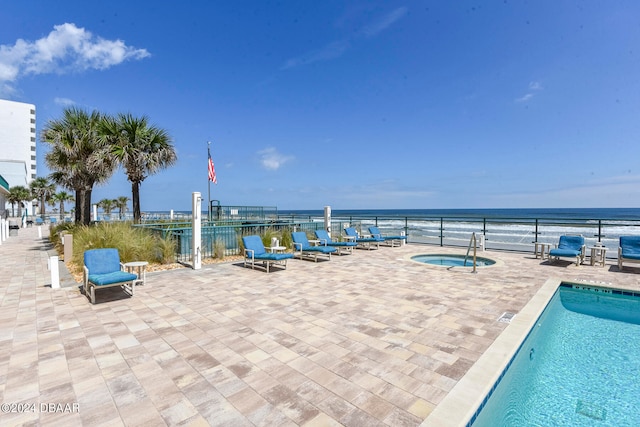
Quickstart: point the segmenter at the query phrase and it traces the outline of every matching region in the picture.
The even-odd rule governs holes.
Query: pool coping
[[[595,282],[588,280],[562,280],[558,278],[549,278],[519,313],[518,312],[511,322],[453,388],[442,401],[423,422],[419,427],[467,426],[478,409],[485,399],[517,352],[538,319],[559,287],[564,283],[599,288],[623,290],[633,290],[624,286],[619,286],[604,282]]]
[[[466,426],[501,374],[505,367],[513,357],[529,331],[540,315],[562,282],[559,278],[550,278],[544,284],[519,313],[513,318],[511,322],[453,388],[445,398],[421,425],[421,427],[450,426]]]
[[[463,254],[455,253],[450,253],[436,252],[434,253],[417,253],[405,255],[404,258],[407,261],[424,266],[430,268],[443,269],[447,269],[457,271],[468,271],[471,266],[467,267],[459,266],[451,266],[431,264],[418,261],[411,258],[421,255],[442,256],[458,256]],[[481,255],[477,255],[478,258],[483,258],[488,259],[494,261],[494,264],[489,265],[477,266],[477,268],[487,269],[505,265],[504,264],[504,261],[498,258],[494,257],[490,257]]]

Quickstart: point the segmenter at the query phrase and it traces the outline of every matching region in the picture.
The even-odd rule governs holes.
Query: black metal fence
[[[484,237],[485,248],[526,252],[533,251],[533,242],[557,243],[561,235],[583,235],[588,246],[599,243],[613,249],[618,247],[618,240],[621,235],[640,235],[640,220],[574,219],[465,217],[353,216],[345,217],[333,216],[330,231],[334,238],[343,235],[344,227],[353,226],[363,235],[367,235],[369,226],[376,226],[385,234],[406,234],[408,243],[444,246],[468,246],[472,233]],[[253,234],[264,236],[280,235],[294,231],[305,231],[312,235],[315,230],[324,228],[323,217],[286,215],[269,221],[260,222],[227,220],[213,221],[204,221],[202,225],[202,257],[237,255],[242,253],[241,237]],[[188,263],[191,258],[192,231],[190,222],[172,223],[145,224],[144,226],[160,233],[164,236],[169,235],[177,241],[176,261]],[[606,255],[616,257],[616,251],[611,249]]]

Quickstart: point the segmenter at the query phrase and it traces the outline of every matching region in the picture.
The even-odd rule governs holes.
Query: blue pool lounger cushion
[[[328,232],[322,229],[323,230],[315,230],[315,234],[321,245],[328,246],[334,246],[337,250],[337,254],[341,255],[343,250],[349,253],[353,253],[353,248],[357,246],[357,243],[354,241],[336,241],[332,240]]]
[[[374,237],[378,237],[383,239],[384,241],[389,243],[393,248],[397,244],[401,247],[402,242],[406,240],[406,236],[400,235],[386,235],[381,233],[380,229],[376,226],[372,226],[368,228],[370,233]]]
[[[250,265],[253,270],[257,262],[258,263],[262,263],[268,273],[272,265],[281,265],[285,270],[286,268],[287,259],[293,258],[293,254],[289,253],[275,253],[267,252],[259,235],[251,235],[242,237],[244,248],[244,266]]]
[[[619,240],[618,257],[618,266],[620,270],[622,270],[624,262],[640,263],[640,236],[620,236]]]
[[[556,260],[562,257],[576,258],[576,266],[579,266],[584,259],[585,251],[584,236],[572,236],[562,235],[560,238],[557,248],[551,249],[548,255]]]
[[[300,258],[309,258],[317,262],[319,256],[326,256],[330,261],[331,254],[337,251],[336,247],[323,245],[316,246],[312,246],[309,241],[305,232],[293,232],[292,237],[294,249],[294,255]]]
[[[368,249],[372,249],[372,245],[375,244],[376,248],[379,248],[379,244],[385,240],[381,237],[372,236],[368,237],[360,237],[358,231],[353,227],[348,227],[344,229],[347,238],[355,242],[359,245],[357,246]]]
[[[136,274],[130,273],[123,271],[123,265],[120,261],[119,253],[117,249],[113,248],[103,248],[84,251],[84,257],[83,278],[85,294],[90,298],[92,304],[95,304],[95,290],[109,287],[120,286],[133,297],[135,289],[135,283],[138,278]]]

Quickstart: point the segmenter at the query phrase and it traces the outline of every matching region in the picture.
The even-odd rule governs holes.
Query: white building
[[[0,99],[0,184],[0,214],[5,209],[11,209],[11,205],[6,203],[6,187],[23,186],[28,188],[31,181],[36,178],[37,171],[36,154],[36,126],[35,105],[5,100]],[[30,202],[25,207],[31,216],[33,210]]]

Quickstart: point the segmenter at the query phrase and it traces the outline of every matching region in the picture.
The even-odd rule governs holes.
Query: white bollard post
[[[331,207],[329,206],[325,206],[324,209],[324,228],[331,236]]]
[[[401,246],[404,246],[406,243],[406,239],[402,238],[404,239],[401,239]],[[406,234],[404,230],[403,229],[400,233],[401,236],[405,236]]]
[[[170,220],[173,220],[174,218],[174,211],[172,208],[170,211]]]
[[[98,219],[97,209],[97,205],[93,204],[95,205],[92,205],[92,219],[93,221],[97,221]]]
[[[58,256],[53,256],[49,258],[49,264],[51,275],[51,287],[54,289],[60,288],[59,275],[59,266],[58,264],[59,260]]]
[[[73,255],[73,234],[67,233],[65,234],[64,234],[62,239],[64,248],[64,261],[65,263],[69,263],[72,259]]]
[[[9,221],[7,220],[5,220],[3,230],[4,236],[5,241],[8,237],[9,235]]]
[[[38,227],[38,238],[41,239],[42,239],[42,227],[40,224]]]
[[[202,200],[200,192],[192,192],[192,243],[191,247],[193,258],[193,269],[197,270],[201,268],[202,255],[201,252],[201,214],[202,216],[201,204]]]

